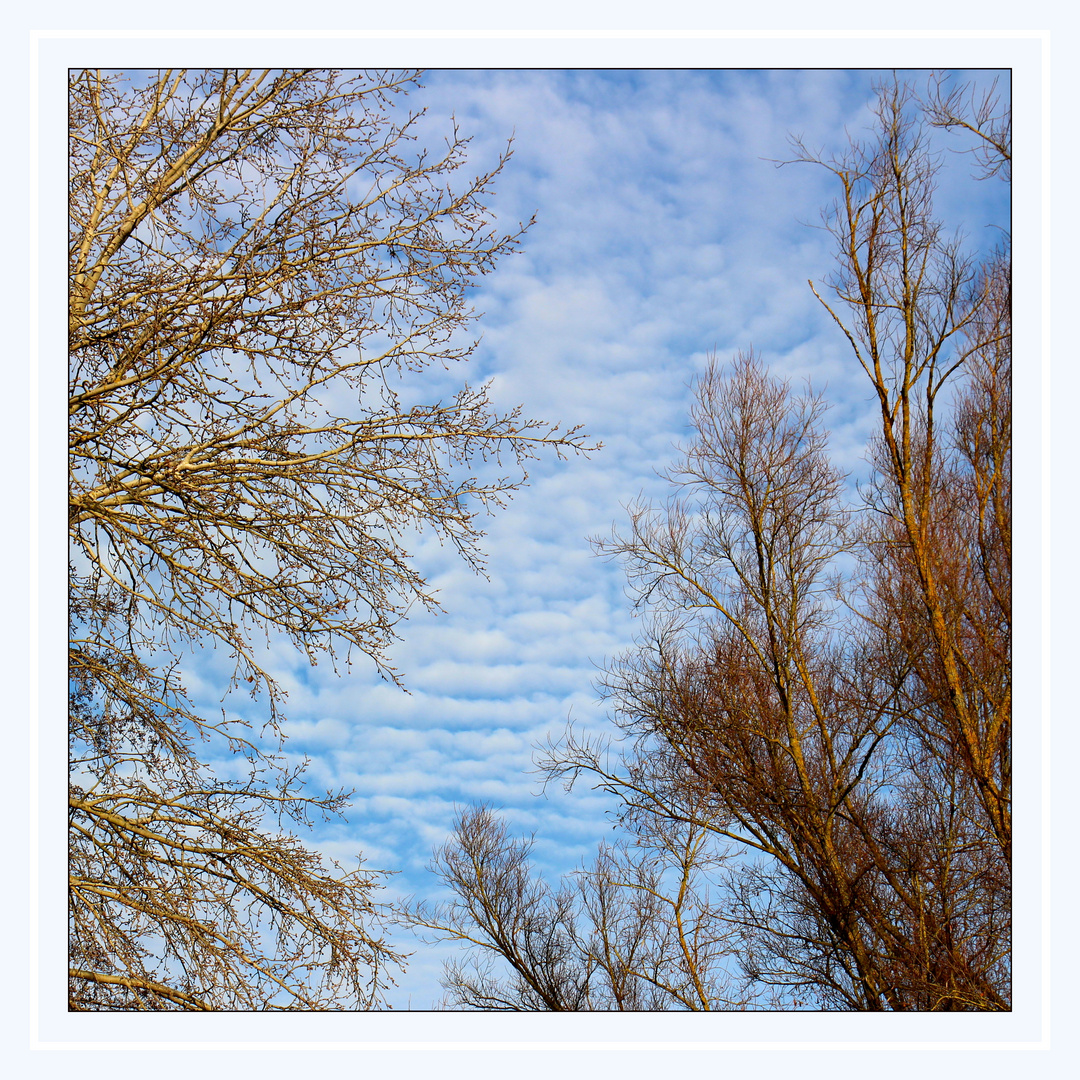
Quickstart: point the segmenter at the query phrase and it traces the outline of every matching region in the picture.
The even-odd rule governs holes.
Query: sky
[[[628,503],[663,499],[669,488],[659,475],[686,436],[692,382],[714,354],[723,361],[752,347],[776,374],[809,382],[833,403],[827,419],[834,459],[855,480],[873,420],[868,387],[842,336],[807,285],[828,275],[834,255],[819,214],[834,194],[826,169],[792,163],[791,135],[829,156],[868,126],[872,83],[888,73],[838,70],[726,71],[435,70],[408,103],[428,110],[421,128],[433,146],[442,142],[453,115],[471,141],[470,169],[489,168],[512,135],[514,152],[489,203],[507,230],[537,214],[518,254],[506,257],[473,295],[483,339],[468,366],[427,372],[416,391],[434,401],[463,383],[490,380],[495,404],[582,429],[603,448],[585,457],[534,462],[529,485],[485,524],[488,578],[477,576],[432,538],[418,537],[410,553],[438,594],[443,613],[413,612],[392,655],[407,693],[361,663],[346,676],[308,666],[284,644],[272,647],[274,669],[289,692],[286,754],[308,762],[312,789],[354,789],[347,820],[320,825],[304,840],[350,868],[361,850],[369,867],[394,871],[384,898],[438,896],[426,865],[461,807],[484,801],[503,809],[514,833],[535,835],[535,863],[553,880],[586,861],[610,828],[611,801],[585,787],[542,791],[533,763],[534,747],[573,723],[600,733],[608,722],[595,685],[606,661],[631,645],[636,630],[619,565],[596,558],[589,540],[623,524]],[[1008,225],[1007,188],[997,180],[971,181],[969,159],[946,149],[964,144],[943,138],[939,213],[976,251],[994,245],[994,226]],[[438,1003],[442,949],[424,947],[405,930],[391,929],[393,943],[414,955],[388,1000],[395,1009],[428,1009]],[[218,705],[227,658],[201,653],[188,682],[197,703]],[[258,705],[230,702],[230,707],[257,720]],[[989,83],[992,72],[959,75]]]
[[[8,565],[9,757],[28,766],[9,771],[9,796],[29,808],[29,827],[10,836],[18,887],[4,891],[7,924],[27,928],[11,940],[25,978],[11,980],[9,1057],[67,1054],[83,1075],[113,1073],[117,1056],[140,1057],[161,1076],[233,1074],[240,1054],[249,1072],[292,1077],[300,1064],[353,1068],[359,1053],[369,1069],[383,1066],[399,1076],[472,1075],[509,1068],[517,1076],[567,1075],[619,1067],[621,1074],[654,1077],[662,1057],[665,1066],[714,1068],[718,1055],[732,1068],[788,1074],[795,1055],[801,1072],[834,1074],[838,1057],[849,1070],[909,1075],[913,1061],[928,1077],[954,1068],[948,1046],[993,1072],[1003,1050],[1037,1055],[1040,1070],[1065,1077],[1075,1000],[1075,938],[1068,912],[1075,892],[1075,859],[1051,859],[1053,839],[1072,836],[1075,713],[1074,364],[1054,361],[1051,340],[1071,341],[1076,265],[1072,104],[1076,80],[1069,58],[1077,16],[1066,5],[917,2],[902,11],[843,3],[826,10],[782,2],[768,9],[580,1],[510,9],[484,0],[464,9],[418,0],[405,19],[394,6],[338,6],[333,0],[298,13],[295,5],[271,2],[260,8],[257,32],[245,7],[185,6],[186,22],[171,8],[121,9],[121,18],[96,20],[92,29],[66,0],[14,13],[6,68],[17,113],[28,104],[26,167],[5,170],[8,201],[27,207],[27,258],[9,264],[15,311],[31,316],[9,321],[10,443],[30,448],[12,476],[11,514],[19,526],[4,532]],[[616,1018],[417,1017],[414,1023],[363,1028],[361,1018],[296,1017],[305,1042],[282,1047],[280,1040],[298,1037],[278,1016],[188,1017],[181,1044],[170,1017],[87,1017],[65,1012],[65,68],[94,64],[234,64],[240,52],[253,61],[323,65],[418,63],[1016,63],[1018,340],[1028,347],[1016,387],[1017,689],[1028,719],[1017,747],[1017,1011],[993,1019],[993,1031],[958,1026],[955,1018],[905,1017],[902,1044],[890,1017],[716,1017],[724,1026],[693,1045],[658,1017],[627,1017],[633,1027],[618,1027]],[[530,192],[538,179],[525,172],[521,152],[500,183],[500,196],[542,211],[521,260],[505,260],[500,274],[558,245],[540,243],[543,229],[559,219]],[[799,220],[817,220],[811,194],[795,195],[776,208],[787,216],[776,237],[792,245],[799,234],[788,201],[810,208]],[[364,845],[370,852],[383,826],[355,815],[343,850]],[[550,118],[537,110],[513,117],[521,151]],[[340,1044],[364,1031],[445,1042]],[[356,708],[341,713],[346,730],[374,729],[378,710]],[[552,1039],[552,1030],[574,1042],[552,1045],[453,1042],[460,1038]],[[425,654],[416,618],[400,655],[415,665]],[[618,575],[591,568],[592,591],[618,596]],[[465,578],[448,618],[467,624],[472,594]],[[294,694],[291,714],[299,723],[318,723],[322,713]],[[693,322],[711,347],[716,309]],[[512,553],[489,536],[493,572]],[[783,274],[800,302],[804,266]],[[839,348],[819,324],[820,359]],[[774,365],[782,358],[765,335],[754,338]],[[415,957],[407,984],[419,1000],[420,968]],[[843,111],[858,114],[861,91],[852,89]],[[527,491],[502,516],[525,515]],[[497,277],[480,306],[494,313]],[[764,250],[754,265],[784,267]],[[424,98],[447,97],[431,78]],[[635,491],[652,476],[626,473]],[[360,700],[373,680],[353,677]],[[399,881],[425,881],[408,868]],[[634,1041],[589,1045],[601,1037]]]

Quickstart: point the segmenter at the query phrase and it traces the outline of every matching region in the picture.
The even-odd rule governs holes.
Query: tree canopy
[[[382,938],[374,901],[377,873],[332,871],[284,828],[343,808],[345,793],[311,797],[262,736],[226,713],[207,715],[184,689],[184,656],[192,647],[224,649],[234,669],[222,693],[250,690],[272,738],[281,734],[283,690],[264,658],[266,644],[279,635],[313,663],[367,657],[398,682],[386,651],[411,606],[437,603],[405,548],[410,533],[433,532],[481,570],[480,515],[503,505],[537,452],[581,450],[580,435],[491,407],[485,387],[465,384],[452,399],[417,403],[404,396],[402,376],[467,361],[475,346],[467,291],[517,246],[526,224],[506,233],[496,228],[484,203],[510,152],[480,176],[465,174],[467,140],[454,127],[440,155],[414,146],[419,115],[407,109],[418,73],[287,70],[73,72],[70,79],[69,398],[71,584],[71,1007],[96,1009],[341,1008],[376,1005],[398,956]],[[204,764],[205,751],[224,748],[248,762],[246,779],[221,779]]]

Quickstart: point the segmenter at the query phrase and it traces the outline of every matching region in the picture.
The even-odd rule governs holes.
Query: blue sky
[[[641,496],[663,499],[667,486],[657,477],[685,434],[691,382],[713,351],[723,359],[752,346],[775,371],[827,391],[833,452],[841,467],[857,477],[873,418],[862,374],[806,283],[826,276],[833,260],[830,237],[819,227],[821,209],[833,195],[828,172],[805,164],[776,167],[791,155],[790,134],[829,154],[868,125],[872,82],[888,73],[838,70],[728,71],[436,70],[407,104],[429,110],[421,128],[430,145],[440,144],[454,115],[471,142],[470,168],[489,168],[512,134],[515,150],[490,202],[506,229],[537,214],[519,255],[507,257],[474,295],[484,339],[468,366],[424,372],[411,389],[421,399],[447,397],[463,382],[492,381],[492,396],[502,408],[522,404],[526,415],[582,426],[603,448],[587,458],[537,461],[528,486],[486,524],[489,580],[477,576],[430,537],[416,537],[411,551],[443,604],[444,614],[413,613],[393,654],[410,693],[384,682],[363,663],[341,678],[325,667],[311,669],[284,644],[271,645],[272,666],[289,692],[286,754],[310,759],[309,782],[314,789],[356,789],[347,821],[319,825],[307,840],[348,866],[360,850],[371,867],[397,871],[386,896],[431,895],[435,882],[424,870],[433,846],[445,839],[456,807],[483,800],[504,808],[515,832],[536,833],[535,862],[553,877],[577,867],[610,828],[603,815],[613,804],[584,788],[539,794],[532,747],[573,721],[603,731],[606,717],[593,684],[605,659],[630,645],[635,631],[619,566],[595,558],[587,538],[624,522],[626,505]],[[940,216],[965,230],[973,247],[994,243],[986,223],[1007,224],[1007,189],[998,181],[971,182],[968,160],[944,150]],[[390,1001],[397,1008],[429,1008],[438,1000],[442,951],[419,946]],[[188,683],[199,704],[216,709],[230,666],[224,655],[196,654]],[[239,699],[228,708],[259,726],[262,706]],[[398,930],[399,946],[414,948],[410,934]]]
[[[612,804],[585,789],[540,795],[531,760],[534,745],[573,721],[600,730],[606,721],[593,684],[604,660],[629,645],[635,632],[618,566],[594,558],[587,536],[607,533],[637,497],[663,498],[666,485],[657,477],[685,433],[691,381],[714,350],[722,359],[752,345],[775,370],[828,392],[833,453],[856,476],[873,418],[860,372],[806,283],[828,273],[833,255],[819,212],[833,194],[825,169],[775,163],[792,155],[787,137],[797,133],[811,147],[835,152],[867,125],[871,83],[883,73],[856,71],[510,71],[432,71],[408,104],[426,107],[425,135],[433,145],[448,131],[451,113],[472,141],[470,164],[478,170],[491,164],[512,133],[516,150],[490,202],[507,228],[538,213],[520,254],[506,258],[475,294],[484,340],[468,367],[424,373],[415,392],[434,401],[462,383],[490,379],[498,405],[523,404],[527,415],[583,426],[604,448],[587,458],[538,461],[528,487],[486,525],[489,580],[478,577],[430,538],[416,538],[412,555],[438,591],[444,614],[414,613],[393,656],[410,691],[403,693],[360,664],[346,677],[307,667],[284,646],[273,648],[275,667],[289,691],[288,755],[309,758],[312,787],[356,789],[348,822],[319,826],[310,839],[347,865],[361,849],[369,866],[397,870],[387,896],[430,895],[435,884],[424,868],[433,847],[444,839],[457,806],[484,800],[504,808],[516,831],[536,834],[536,863],[553,876],[578,866],[609,827],[603,817]],[[987,243],[986,223],[1008,224],[1006,187],[997,181],[970,182],[968,160],[946,151],[939,209],[949,224],[963,226],[973,246]],[[429,1008],[438,999],[441,952],[420,946],[391,1001],[396,1008]],[[225,658],[203,657],[190,688],[215,705]],[[236,712],[258,720],[258,706],[238,701]]]

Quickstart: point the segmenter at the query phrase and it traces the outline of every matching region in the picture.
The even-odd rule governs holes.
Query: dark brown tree
[[[432,869],[458,898],[445,904],[418,903],[399,911],[399,918],[435,938],[459,942],[472,950],[461,960],[448,961],[445,971],[445,1007],[509,1011],[628,1011],[682,1009],[704,1011],[736,1007],[737,983],[729,972],[732,934],[722,914],[710,900],[710,885],[722,868],[707,829],[695,820],[677,821],[646,815],[633,842],[601,847],[595,861],[553,892],[530,865],[531,842],[510,838],[506,823],[485,806],[460,813],[451,839],[435,853]]]

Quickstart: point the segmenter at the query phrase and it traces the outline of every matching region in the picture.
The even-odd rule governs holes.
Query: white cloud
[[[530,485],[486,525],[490,581],[473,575],[432,538],[409,538],[417,563],[437,588],[446,614],[413,613],[393,654],[412,693],[394,689],[361,663],[340,679],[326,666],[311,670],[280,641],[268,653],[289,693],[289,754],[309,757],[314,788],[356,788],[348,822],[318,827],[315,840],[327,853],[364,850],[370,865],[400,870],[392,895],[431,891],[423,866],[450,826],[456,807],[482,799],[505,807],[515,830],[536,833],[536,861],[552,872],[569,871],[609,829],[603,797],[587,791],[538,795],[531,748],[573,716],[591,727],[604,723],[594,684],[598,664],[630,643],[634,631],[618,565],[593,558],[586,536],[607,533],[637,496],[664,497],[661,470],[685,434],[690,383],[715,349],[722,358],[751,345],[781,374],[811,381],[836,403],[828,418],[840,467],[858,472],[868,427],[862,378],[805,281],[826,276],[833,262],[828,235],[811,227],[831,193],[827,171],[809,166],[777,167],[769,160],[789,156],[788,133],[800,133],[812,149],[837,150],[865,121],[870,72],[678,72],[444,71],[429,75],[427,130],[445,132],[451,111],[473,140],[475,169],[491,164],[513,130],[516,156],[497,181],[493,204],[505,228],[540,211],[522,254],[507,259],[476,293],[484,339],[471,365],[408,379],[419,400],[449,395],[460,382],[492,379],[492,395],[502,408],[524,403],[526,414],[584,426],[605,448],[588,458],[536,461]],[[222,654],[199,653],[189,683],[199,700],[215,703],[231,667]],[[439,995],[428,959],[419,958],[394,1001],[424,1007]],[[1001,212],[1000,193],[986,185],[983,203],[964,209],[971,221]],[[259,708],[240,698],[228,706],[255,718]],[[942,193],[951,213],[958,203],[947,184]]]

